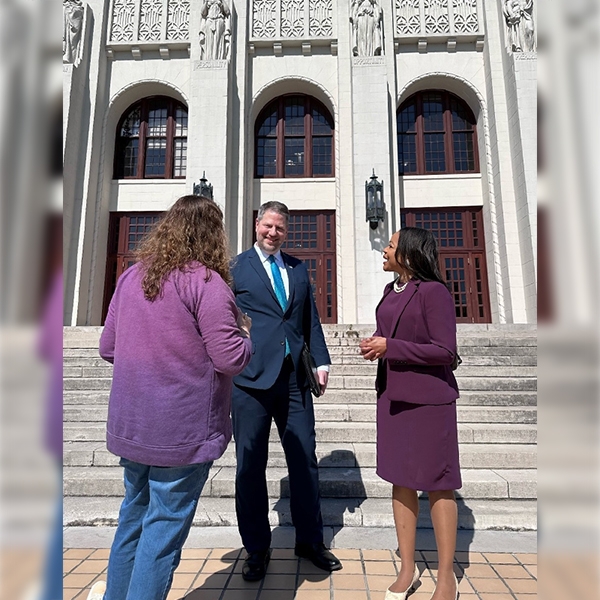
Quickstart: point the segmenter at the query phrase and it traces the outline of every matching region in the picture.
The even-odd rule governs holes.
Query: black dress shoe
[[[266,573],[267,567],[269,563],[271,554],[271,549],[248,553],[242,568],[242,576],[245,581],[258,581],[264,578]]]
[[[342,569],[342,563],[327,549],[323,543],[311,544],[297,543],[295,547],[295,554],[300,557],[308,559],[317,567],[329,572],[336,571]]]

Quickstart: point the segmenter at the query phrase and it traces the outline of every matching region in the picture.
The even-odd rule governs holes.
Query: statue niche
[[[350,20],[352,24],[352,52],[354,56],[362,57],[377,56],[383,55],[383,11],[376,0],[352,0]]]
[[[536,51],[535,30],[533,15],[533,0],[504,0],[503,11],[507,28],[507,49],[511,52],[532,52]]]
[[[84,12],[85,9],[82,0],[64,0],[63,5],[63,63],[72,64],[77,67],[81,60],[80,46],[83,28]]]
[[[225,1],[226,0],[203,0],[201,11],[201,23],[200,38],[201,60],[221,60],[229,58],[231,41],[230,10]]]

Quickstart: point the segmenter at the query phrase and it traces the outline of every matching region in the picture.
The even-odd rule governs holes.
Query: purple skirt
[[[462,487],[460,471],[457,427],[456,402],[440,405],[425,405],[394,401],[390,402],[384,392],[377,402],[377,475],[395,485],[415,490],[426,491],[456,490]]]

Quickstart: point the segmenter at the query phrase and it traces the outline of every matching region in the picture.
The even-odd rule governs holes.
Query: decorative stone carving
[[[163,0],[142,0],[140,8],[140,20],[138,37],[139,41],[156,41],[161,39],[161,31],[163,7]]]
[[[478,0],[395,0],[395,34],[399,37],[405,36],[409,37],[438,35],[447,36],[456,36],[478,34],[480,29],[477,8]]]
[[[450,33],[448,7],[448,0],[424,0],[425,18],[425,34],[446,34]]]
[[[533,0],[504,0],[503,9],[507,30],[506,45],[509,52],[532,52],[536,51],[535,29],[533,15]]]
[[[167,29],[167,40],[171,41],[182,40],[187,40],[189,36],[190,0],[168,0]]]
[[[293,38],[303,37],[304,33],[304,0],[281,0],[281,33],[282,37]]]
[[[114,0],[113,11],[113,15],[110,39],[114,42],[128,42],[134,40],[134,31],[136,4],[136,0]]]
[[[231,41],[230,11],[225,0],[203,0],[201,11],[202,20],[201,25],[200,38],[201,60],[223,60],[229,58]]]
[[[84,15],[85,8],[82,0],[64,0],[63,5],[63,63],[72,64],[76,68],[81,60],[81,53],[80,48],[83,29]]]
[[[383,16],[383,12],[376,0],[352,0],[350,20],[352,24],[352,51],[354,56],[378,56],[383,55],[383,35],[382,30]]]
[[[277,4],[276,0],[254,0],[253,5],[253,22],[252,35],[256,38],[272,38],[276,37],[276,20]]]
[[[333,37],[333,0],[252,0],[252,22],[251,37],[275,40],[283,38],[299,39],[328,38]]]
[[[309,29],[310,37],[330,37],[333,35],[332,4],[332,0],[309,0]]]
[[[412,35],[419,34],[421,30],[420,13],[420,0],[396,0],[396,33],[399,35]]]
[[[452,3],[453,10],[454,30],[454,34],[465,34],[476,33],[479,31],[479,27],[477,11],[477,0],[453,0]]]

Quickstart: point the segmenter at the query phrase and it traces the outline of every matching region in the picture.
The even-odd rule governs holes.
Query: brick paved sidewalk
[[[330,575],[316,568],[308,561],[295,557],[292,549],[274,549],[265,580],[251,584],[242,579],[241,572],[245,551],[238,549],[184,549],[181,563],[174,576],[174,584],[167,600],[340,600],[383,600],[385,590],[394,581],[399,565],[399,558],[390,550],[370,550],[334,549],[335,554],[343,561],[343,570]],[[537,554],[458,552],[455,571],[459,580],[460,600],[534,600],[537,596]],[[86,600],[90,586],[96,581],[105,579],[109,549],[72,549],[64,551],[64,600]],[[436,553],[424,551],[420,553],[419,567],[422,573],[421,583],[409,598],[413,600],[429,600],[434,590],[437,572]]]

